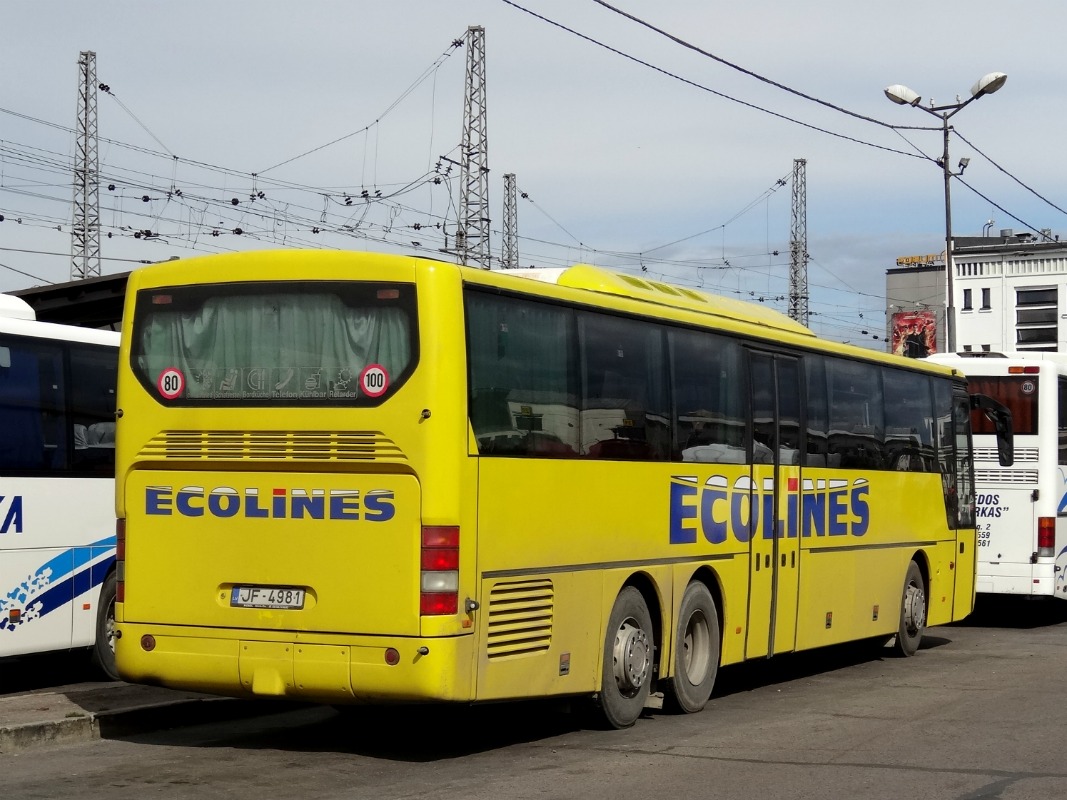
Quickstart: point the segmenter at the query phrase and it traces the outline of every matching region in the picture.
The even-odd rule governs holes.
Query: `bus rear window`
[[[142,290],[137,299],[131,357],[135,373],[146,390],[163,402],[179,404],[374,405],[391,395],[409,376],[417,360],[417,326],[415,289],[413,285],[352,282],[276,282],[268,284],[222,284]]]
[[[1015,435],[1036,435],[1038,431],[1038,375],[1020,375],[1018,376],[968,376],[968,391],[973,394],[983,394],[991,397],[1009,408],[1012,415],[1013,430]],[[980,409],[971,412],[971,421],[974,434],[995,434],[994,424]]]

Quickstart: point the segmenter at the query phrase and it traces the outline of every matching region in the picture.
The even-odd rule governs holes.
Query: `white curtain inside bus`
[[[304,398],[358,396],[357,378],[366,365],[380,364],[389,375],[400,375],[411,359],[411,336],[408,317],[400,308],[348,307],[335,296],[323,294],[247,295],[210,298],[193,312],[175,311],[163,306],[154,308],[143,330],[138,365],[149,378],[174,367],[186,375],[186,398],[242,399],[267,397]]]

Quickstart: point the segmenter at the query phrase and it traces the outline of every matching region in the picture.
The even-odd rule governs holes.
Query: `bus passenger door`
[[[750,585],[746,657],[768,656],[795,649],[799,567],[800,427],[800,373],[798,359],[784,355],[749,352],[749,374],[753,424]]]

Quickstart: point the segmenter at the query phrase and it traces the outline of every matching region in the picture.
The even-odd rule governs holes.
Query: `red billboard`
[[[894,354],[908,357],[921,358],[937,352],[936,337],[936,314],[932,311],[893,312],[891,319],[891,349]]]

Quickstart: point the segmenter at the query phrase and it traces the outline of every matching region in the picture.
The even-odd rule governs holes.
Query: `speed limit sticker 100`
[[[387,391],[389,384],[389,377],[387,372],[383,366],[379,364],[370,364],[361,371],[359,378],[359,385],[364,394],[373,398],[379,397]]]
[[[167,400],[172,400],[178,398],[184,390],[185,386],[185,379],[183,374],[178,368],[165,368],[158,377],[157,386],[160,395]]]

